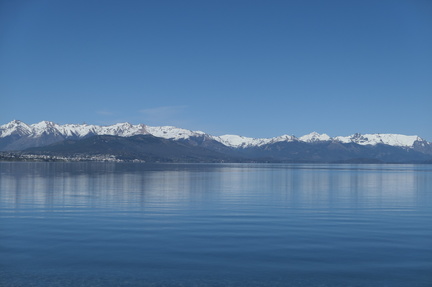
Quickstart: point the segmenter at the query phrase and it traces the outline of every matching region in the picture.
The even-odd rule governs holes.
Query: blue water
[[[296,164],[175,164],[89,163],[4,163],[0,164],[0,286],[432,286],[432,165],[318,165]]]

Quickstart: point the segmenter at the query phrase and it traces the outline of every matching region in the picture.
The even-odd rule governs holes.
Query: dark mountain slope
[[[287,142],[278,142],[257,147],[241,148],[230,148],[210,138],[202,137],[176,141],[147,135],[138,135],[130,137],[99,135],[77,140],[66,140],[42,147],[26,149],[23,153],[29,154],[59,156],[64,157],[81,157],[111,155],[122,160],[132,160],[137,159],[149,162],[248,162],[252,161],[259,162],[317,162],[376,163],[420,163],[432,160],[432,156],[418,152],[411,148],[396,147],[382,144],[372,145],[361,145],[354,143],[344,143],[333,141],[325,141],[310,143],[297,141]]]
[[[331,141],[312,143],[308,143],[295,141],[293,142],[281,142],[255,147],[247,148],[239,151],[240,155],[244,157],[256,159],[261,159],[269,161],[294,162],[378,162],[391,163],[414,162],[421,162],[432,158],[432,156],[407,148],[397,147],[382,144],[374,145],[361,145],[353,143],[343,143]]]
[[[120,159],[127,160],[139,159],[151,162],[209,162],[232,161],[237,161],[237,159],[214,151],[180,142],[169,140],[148,135],[138,135],[130,137],[125,137],[102,135],[104,136],[95,136],[79,140],[68,140],[42,147],[26,149],[24,153],[64,156],[93,155],[113,155]]]

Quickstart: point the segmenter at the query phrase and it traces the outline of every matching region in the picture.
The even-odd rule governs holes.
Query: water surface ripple
[[[0,167],[0,286],[411,286],[432,286],[432,165],[226,164],[149,164],[127,163],[45,163],[1,162]]]

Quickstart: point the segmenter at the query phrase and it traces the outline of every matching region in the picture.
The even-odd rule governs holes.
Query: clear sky
[[[0,125],[16,118],[30,124],[45,120],[63,124],[67,123],[112,124],[118,122],[142,123],[150,125],[171,125],[194,130],[201,130],[214,135],[235,134],[253,137],[270,137],[286,134],[300,136],[315,131],[333,136],[359,133],[397,133],[420,136],[432,141],[432,0],[326,1],[183,0],[179,1],[149,0],[136,1],[48,0],[0,0]]]

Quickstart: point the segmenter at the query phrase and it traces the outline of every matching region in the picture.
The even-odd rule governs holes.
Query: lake
[[[132,163],[51,163],[1,162],[0,167],[0,286],[287,286],[432,286],[432,165],[223,164],[154,164]]]

